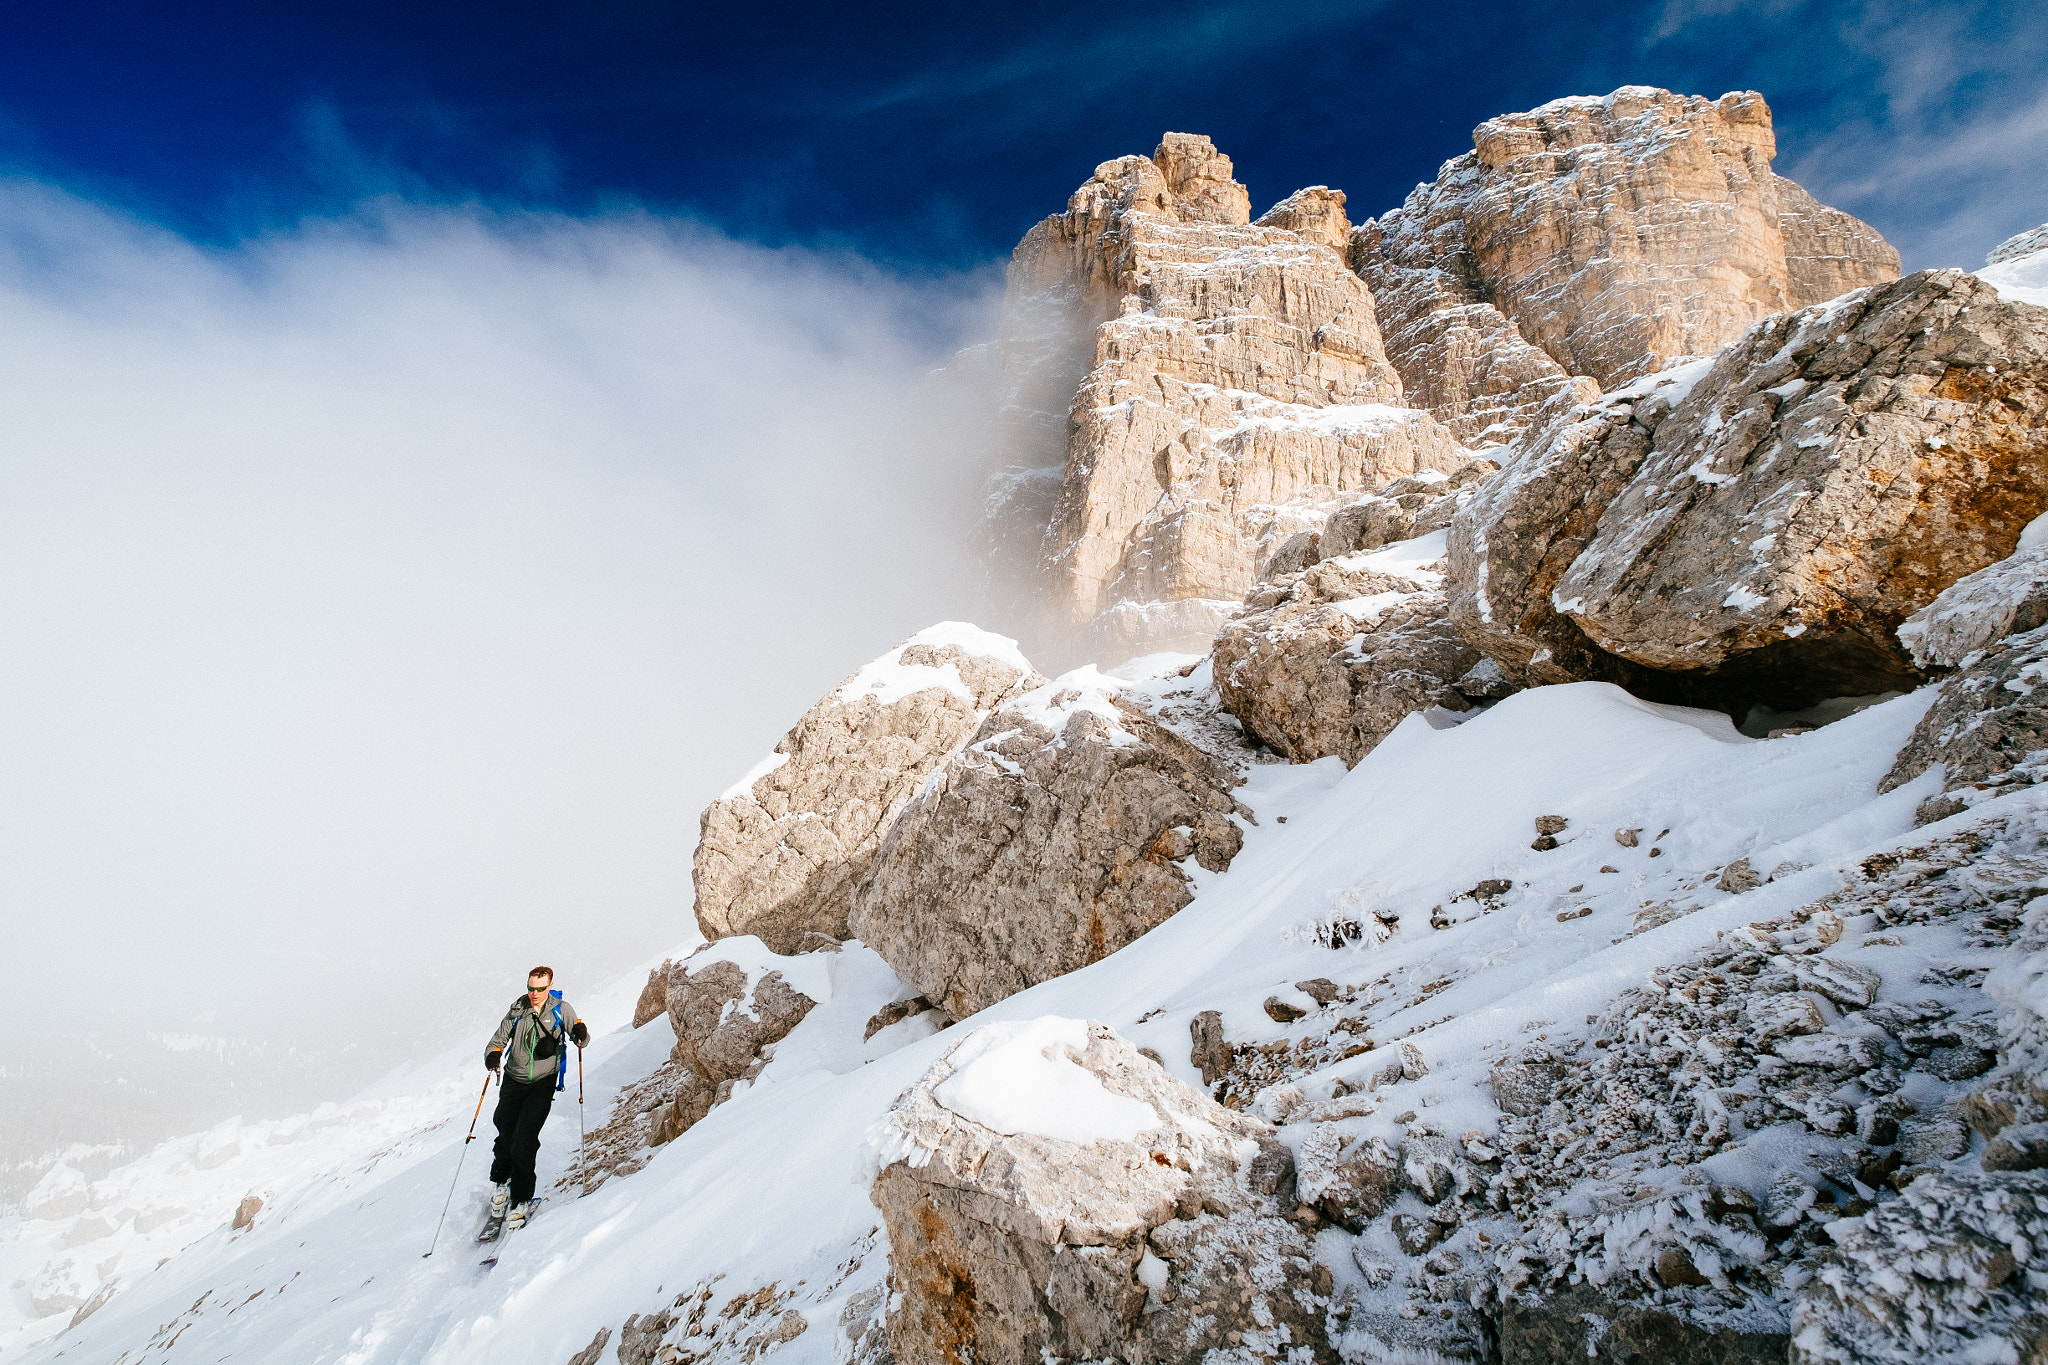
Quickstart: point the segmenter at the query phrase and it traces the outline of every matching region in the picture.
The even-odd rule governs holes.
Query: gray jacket
[[[501,1052],[506,1080],[525,1082],[555,1078],[559,1064],[558,1056],[571,1046],[567,1034],[580,1018],[568,1001],[550,996],[537,1011],[531,1007],[524,992],[512,1004],[492,1036],[486,1052]]]

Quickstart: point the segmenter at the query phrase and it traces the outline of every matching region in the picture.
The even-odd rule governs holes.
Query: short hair
[[[544,965],[533,968],[527,975],[529,980],[533,977],[538,976],[546,977],[551,983],[554,976],[553,968]]]

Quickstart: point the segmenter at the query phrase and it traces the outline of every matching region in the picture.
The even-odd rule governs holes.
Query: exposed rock
[[[1959,579],[1900,624],[1898,637],[1919,666],[1967,667],[1977,662],[1986,650],[2012,634],[2028,632],[2048,623],[2048,522],[2038,518],[2023,531],[2014,555]]]
[[[1134,652],[1201,645],[1250,586],[1256,569],[1279,545],[1346,498],[1419,468],[1449,468],[1466,456],[1429,415],[1402,407],[1400,380],[1384,357],[1370,293],[1344,261],[1342,196],[1318,187],[1290,197],[1254,226],[1229,160],[1204,138],[1170,133],[1152,158],[1129,156],[1102,164],[1061,213],[1030,230],[1013,255],[1008,287],[1015,298],[1059,299],[1072,320],[1066,332],[1092,331],[1090,370],[1074,392],[1061,473],[1058,500],[1049,522],[1038,521],[1052,591],[1073,629],[1093,629],[1099,650]],[[1016,498],[998,515],[1037,515],[1042,503]]]
[[[1734,894],[1743,894],[1762,885],[1762,879],[1754,872],[1747,859],[1737,859],[1724,869],[1716,881],[1717,889]]]
[[[1309,1241],[1275,1197],[1288,1162],[1265,1124],[1223,1108],[1144,1059],[1108,1028],[1065,1019],[978,1029],[898,1101],[885,1121],[872,1195],[887,1225],[897,1306],[888,1319],[889,1344],[901,1365],[1040,1365],[1044,1359],[1116,1359],[1153,1362],[1334,1360],[1322,1333],[1324,1301],[1314,1293]],[[1016,1102],[1013,1078],[1021,1068],[1055,1098],[1040,1106]]]
[[[656,1018],[662,1017],[666,1011],[667,984],[670,971],[674,964],[665,959],[659,966],[653,969],[636,1002],[631,1026],[636,1029]]]
[[[916,996],[909,999],[896,1001],[886,1005],[869,1019],[863,1033],[863,1041],[870,1039],[879,1031],[903,1020],[931,1010],[932,1004],[922,996]]]
[[[1760,696],[1782,711],[1832,696],[1864,695],[1911,684],[1919,674],[1894,635],[1900,623],[1960,577],[2007,556],[2048,497],[2048,312],[2001,301],[1991,287],[1962,272],[1934,270],[1758,324],[1711,362],[1651,377],[1592,406],[1557,412],[1521,442],[1455,520],[1448,545],[1453,621],[1485,653],[1541,682],[1602,677],[1653,698],[1722,704]]]
[[[1276,996],[1269,996],[1264,1002],[1262,1008],[1269,1018],[1278,1023],[1287,1024],[1305,1017],[1308,1011],[1283,1001]]]
[[[1198,1069],[1205,1085],[1215,1085],[1229,1069],[1233,1056],[1233,1046],[1224,1036],[1220,1011],[1200,1011],[1190,1022],[1191,1040],[1190,1064]]]
[[[612,1336],[611,1327],[601,1327],[588,1345],[569,1358],[567,1365],[597,1365]]]
[[[1603,98],[1575,97],[1486,121],[1473,131],[1473,151],[1444,163],[1435,183],[1418,187],[1401,209],[1384,215],[1356,238],[1353,255],[1378,296],[1388,295],[1390,351],[1402,373],[1434,371],[1447,391],[1430,395],[1430,406],[1448,423],[1466,415],[1464,403],[1516,417],[1561,390],[1564,374],[1589,376],[1608,388],[1657,370],[1672,360],[1711,353],[1759,319],[1897,277],[1898,255],[1868,226],[1823,205],[1768,169],[1776,149],[1769,108],[1755,92],[1734,92],[1714,101],[1643,87],[1624,87]],[[1484,347],[1498,351],[1508,371],[1504,376],[1464,360]],[[1514,346],[1518,340],[1541,350],[1558,368],[1545,368]],[[1421,325],[1436,308],[1453,316],[1436,329]],[[1471,344],[1451,339],[1460,328],[1470,330]],[[1487,304],[1501,323],[1476,311]]]
[[[2016,235],[1990,252],[1985,267],[1975,273],[1997,286],[2005,298],[2048,307],[2048,224]]]
[[[1381,1137],[1350,1138],[1333,1125],[1316,1124],[1300,1141],[1296,1169],[1297,1197],[1304,1203],[1314,1205],[1325,1217],[1354,1233],[1362,1230],[1390,1206],[1400,1189],[1400,1160]]]
[[[734,1084],[758,1074],[764,1050],[787,1035],[816,1004],[816,1000],[791,986],[780,969],[754,970],[728,958],[701,963],[693,973],[689,959],[672,967],[665,1004],[677,1041],[667,1065],[682,1073],[667,1109],[656,1117],[646,1137],[650,1145],[665,1143],[689,1129],[729,1095]]]
[[[1007,996],[1105,957],[1165,920],[1194,896],[1184,859],[1215,872],[1227,867],[1242,843],[1231,791],[1240,781],[1223,765],[1120,698],[1118,685],[1089,668],[1005,704],[932,778],[889,830],[853,908],[850,925],[899,975],[955,1018],[964,1018]]]
[[[2005,1128],[1989,1141],[1984,1150],[1982,1164],[1985,1171],[2033,1171],[2048,1168],[2048,1123],[2019,1124]]]
[[[2048,677],[2048,625],[2002,640],[1978,661],[1942,682],[1935,700],[1915,728],[1879,789],[1887,792],[1915,778],[1938,762],[1944,767],[1945,805],[1927,802],[1921,812],[1923,820],[1949,815],[1974,803],[2041,780],[2043,751],[2048,748],[2048,694],[2040,686]]]
[[[1778,1365],[1786,1359],[1788,1336],[1782,1331],[1744,1331],[1697,1323],[1681,1310],[1674,1312],[1636,1302],[1616,1301],[1591,1286],[1579,1286],[1539,1299],[1512,1299],[1502,1305],[1497,1318],[1501,1358],[1522,1365],[1631,1365],[1635,1362],[1686,1362],[1690,1365]]]
[[[1908,1185],[1897,1199],[1829,1229],[1835,1246],[1800,1293],[1794,1311],[1790,1360],[1799,1365],[1890,1365],[1954,1359],[2037,1360],[2048,1331],[2048,1307],[2038,1289],[2039,1248],[2048,1234],[2048,1174],[2030,1171],[1971,1176],[1933,1172]]]
[[[810,709],[785,736],[769,759],[705,810],[692,870],[698,924],[708,939],[752,933],[781,954],[796,952],[812,932],[846,939],[848,909],[884,831],[928,775],[1004,700],[1042,682],[1010,640],[961,623],[944,623],[921,632],[857,672]]]
[[[1294,983],[1295,988],[1314,999],[1318,1004],[1326,1006],[1337,1000],[1342,993],[1341,987],[1330,978],[1314,978]]]
[[[1304,762],[1335,754],[1353,766],[1409,714],[1437,707],[1452,712],[1466,712],[1492,688],[1483,680],[1473,696],[1460,689],[1482,658],[1449,623],[1445,595],[1433,586],[1436,574],[1379,572],[1349,559],[1326,559],[1291,579],[1282,580],[1253,595],[1245,611],[1225,624],[1215,639],[1214,672],[1222,706],[1242,722],[1247,732],[1293,761]]]
[[[265,1204],[262,1198],[252,1194],[241,1200],[236,1209],[231,1224],[231,1231],[242,1231],[252,1226],[256,1217]]]

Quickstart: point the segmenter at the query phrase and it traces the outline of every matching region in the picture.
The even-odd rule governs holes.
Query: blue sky
[[[1348,190],[1356,218],[1389,206],[1461,149],[1482,117],[1637,82],[1711,95],[1739,87],[1762,89],[1779,116],[1780,170],[1878,225],[1914,265],[1976,264],[1990,244],[2048,217],[2048,8],[2018,0],[1932,4],[1703,1],[1401,4],[1354,0],[1178,5],[701,5],[605,0],[573,5],[441,0],[436,4],[148,4],[82,0],[63,6],[16,6],[0,23],[0,159],[208,243],[233,240],[382,193],[589,212],[623,203],[698,217],[749,241],[843,246],[898,267],[958,268],[998,256],[1104,158],[1149,149],[1164,128],[1210,133],[1237,161],[1259,207],[1316,181]]]

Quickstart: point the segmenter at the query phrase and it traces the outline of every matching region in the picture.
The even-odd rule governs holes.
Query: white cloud
[[[534,960],[554,961],[573,996],[684,933],[697,811],[838,677],[928,620],[974,611],[973,573],[955,531],[971,524],[981,470],[954,456],[956,432],[905,430],[902,400],[956,340],[987,322],[988,276],[904,281],[849,258],[747,247],[695,226],[630,215],[587,220],[393,204],[212,252],[29,180],[0,185],[0,485],[0,898],[13,969],[9,1011],[51,1038],[91,1031],[128,1067],[148,1034],[190,1034],[193,1014],[218,1008],[207,1030],[263,1053],[365,1044],[330,1077],[244,1074],[241,1104],[341,1090],[460,1023],[486,1023]]]

